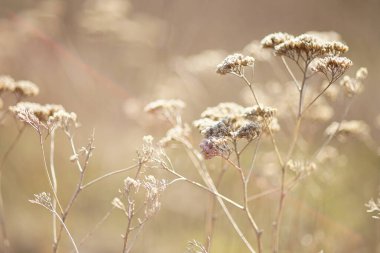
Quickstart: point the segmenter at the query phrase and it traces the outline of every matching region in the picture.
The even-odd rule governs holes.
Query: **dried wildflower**
[[[355,136],[360,139],[363,140],[368,140],[368,139],[370,135],[370,128],[365,122],[356,120],[351,120],[349,121],[342,121],[341,123],[335,122],[332,123],[326,128],[325,133],[327,136],[336,135],[339,141],[344,141],[350,136]]]
[[[326,57],[317,59],[314,65],[311,69],[312,71],[317,72],[323,73],[326,77],[331,83],[338,79],[341,76],[348,70],[348,68],[352,66],[352,61],[345,57],[332,56],[328,56]]]
[[[10,111],[14,113],[17,117],[18,112],[27,111],[34,115],[34,116],[38,118],[39,121],[43,122],[47,122],[50,116],[51,116],[56,112],[64,109],[61,105],[57,105],[51,104],[42,105],[37,103],[25,102],[20,102],[14,106],[9,107]]]
[[[141,182],[138,180],[134,179],[130,177],[127,177],[124,181],[124,188],[125,192],[130,193],[133,189],[136,194],[138,192],[141,185]]]
[[[216,123],[203,131],[202,134],[207,138],[215,137],[216,138],[223,137],[227,137],[231,136],[231,129],[229,128],[229,124],[227,123],[228,122],[223,120]]]
[[[5,75],[1,76],[0,77],[0,94],[4,92],[13,92],[15,88],[16,83],[14,79],[13,78],[9,76],[3,76]]]
[[[310,175],[311,173],[317,169],[317,167],[315,163],[307,161],[301,161],[289,160],[286,165],[287,169],[288,169],[296,173],[297,175],[302,177]]]
[[[247,119],[259,121],[263,119],[269,119],[273,118],[276,114],[277,113],[277,109],[267,106],[260,106],[256,105],[254,106],[245,108],[244,111],[244,117]]]
[[[287,33],[277,32],[279,33],[273,33],[268,35],[261,40],[261,44],[263,48],[270,48],[274,49],[275,47],[276,46],[286,41],[290,40],[294,38],[294,36]]]
[[[274,130],[279,128],[278,122],[275,119],[276,109],[270,107],[262,106],[263,107],[255,106],[246,108],[234,103],[222,103],[215,107],[209,107],[201,114],[202,118],[193,122],[193,125],[200,130],[201,134],[207,139],[212,137],[215,138],[240,139],[246,139],[251,140],[256,137],[268,126]]]
[[[261,134],[262,128],[260,124],[253,122],[247,121],[247,123],[240,127],[234,135],[235,135],[235,138],[245,139],[250,140],[252,140],[259,136]]]
[[[34,194],[34,199],[28,201],[31,202],[31,203],[40,205],[44,207],[50,211],[54,212],[55,211],[53,207],[52,201],[49,193],[43,192],[42,193],[36,194]]]
[[[75,113],[71,112],[72,113],[67,112],[64,110],[59,110],[55,112],[48,118],[48,125],[54,128],[57,127],[68,130],[71,126],[75,127],[78,125],[77,120],[77,116]]]
[[[298,62],[300,59],[304,59],[305,62],[310,63],[314,59],[318,57],[331,56],[338,56],[348,51],[348,47],[341,42],[333,41],[331,42],[323,40],[313,35],[307,34],[302,34],[302,35],[295,37],[275,46],[275,54],[280,56],[284,56],[288,57],[293,60]]]
[[[148,175],[150,176],[146,176],[144,181],[142,182],[142,186],[143,186],[146,192],[145,201],[145,215],[147,218],[151,217],[155,214],[160,210],[161,204],[159,200],[159,198],[162,192],[166,189],[167,183],[164,179],[160,180],[156,179],[153,175]]]
[[[180,114],[185,107],[185,103],[181,100],[175,99],[165,100],[161,99],[152,102],[145,106],[144,111],[150,113],[155,114],[165,119],[169,119],[171,121],[176,120],[176,119]]]
[[[212,137],[207,139],[203,139],[200,144],[201,150],[202,153],[205,159],[210,159],[216,156],[227,157],[228,157],[231,151],[226,138],[216,138]]]
[[[160,145],[164,147],[169,143],[175,141],[180,141],[189,137],[191,132],[189,125],[185,124],[183,126],[179,125],[177,125],[174,127],[168,130],[165,136],[159,142]]]
[[[9,109],[18,119],[30,125],[38,131],[40,126],[53,130],[57,127],[67,129],[72,126],[77,126],[77,117],[75,113],[70,113],[66,112],[64,108],[60,105],[49,104],[43,105],[35,103],[25,102],[20,102],[14,106],[10,106]]]
[[[366,79],[368,75],[368,72],[366,68],[360,68],[356,73],[356,77],[354,78],[352,78],[348,76],[344,76],[341,82],[340,81],[340,85],[344,87],[345,92],[347,96],[351,97],[353,96],[361,93],[363,89],[363,85],[362,81]]]
[[[242,75],[243,73],[243,68],[249,66],[253,66],[255,60],[254,58],[249,56],[245,56],[241,54],[235,53],[235,54],[227,56],[223,61],[223,62],[218,65],[217,64],[217,68],[216,72],[222,75],[230,73],[233,73],[238,75]]]
[[[140,163],[144,163],[150,161],[154,156],[155,152],[155,148],[153,142],[153,137],[150,135],[143,137],[143,143],[141,151],[138,154]]]
[[[365,205],[367,208],[367,212],[370,213],[376,213],[372,215],[372,218],[376,219],[380,219],[380,198],[379,196],[376,200],[372,199],[369,200]]]
[[[214,107],[208,107],[201,115],[202,118],[207,118],[215,121],[219,121],[227,117],[233,120],[235,120],[242,116],[241,115],[244,109],[245,108],[235,103],[221,103]]]
[[[22,80],[15,83],[14,92],[19,96],[27,97],[39,95],[39,89],[37,85],[29,81],[23,80]]]

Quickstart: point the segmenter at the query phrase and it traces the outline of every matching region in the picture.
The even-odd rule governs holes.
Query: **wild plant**
[[[37,94],[39,89],[24,82],[18,89],[11,87],[9,79],[0,79],[0,94],[10,91],[16,94],[16,104],[11,106],[0,117],[10,112],[21,122],[36,131],[43,159],[43,170],[50,188],[34,196],[30,202],[42,206],[52,214],[52,252],[58,252],[63,232],[67,233],[75,252],[79,252],[82,245],[109,216],[114,209],[121,211],[127,222],[121,245],[122,252],[131,252],[145,224],[157,214],[161,207],[161,196],[167,187],[183,182],[189,184],[211,196],[205,220],[205,237],[203,243],[193,240],[188,243],[187,252],[214,252],[212,247],[215,235],[216,215],[221,211],[249,253],[277,252],[282,252],[281,242],[286,238],[282,228],[288,196],[304,181],[319,168],[333,165],[339,149],[332,144],[334,139],[343,143],[352,135],[372,146],[368,125],[364,122],[346,119],[354,98],[363,90],[363,82],[368,74],[366,68],[358,68],[355,78],[344,75],[353,64],[351,60],[343,56],[348,50],[348,46],[340,42],[328,40],[316,35],[306,34],[295,36],[285,33],[275,33],[267,36],[261,41],[261,47],[251,45],[245,49],[254,50],[248,54],[235,53],[228,56],[216,67],[216,74],[237,78],[247,89],[250,97],[248,106],[227,101],[208,108],[201,113],[200,118],[190,123],[185,122],[183,115],[186,106],[183,101],[176,99],[165,100],[161,99],[150,103],[145,107],[145,111],[170,125],[165,135],[155,143],[152,136],[144,136],[142,148],[137,152],[136,160],[128,167],[110,172],[89,181],[86,176],[94,150],[94,132],[90,137],[88,143],[79,149],[76,143],[75,133],[79,124],[75,113],[67,111],[60,105],[20,102],[21,98]],[[111,211],[85,236],[79,241],[71,235],[72,228],[67,225],[67,220],[81,192],[109,177],[127,172],[131,172],[110,204]],[[69,200],[64,204],[59,193],[62,188],[56,175],[57,168],[54,157],[56,153],[55,138],[57,130],[66,136],[72,152],[70,159],[76,168],[78,182]],[[271,87],[261,87],[255,81],[255,55],[266,61],[272,61],[272,55],[279,58],[291,81],[281,87],[279,94],[272,94]],[[266,221],[257,219],[257,200],[277,194],[275,211],[268,212],[272,226],[265,228]],[[188,157],[202,181],[186,176],[187,172],[181,170],[177,159],[171,159],[171,147],[179,148]],[[228,183],[239,191],[226,192],[223,180],[226,172],[236,174],[238,181]],[[345,109],[339,117],[333,120],[332,104],[336,101],[339,94]],[[372,200],[367,203],[368,212],[379,212],[379,203]],[[259,187],[259,181],[264,178],[273,183]],[[317,137],[308,135],[307,128],[312,128]],[[267,88],[269,94],[260,97]],[[270,101],[270,105],[264,105],[263,100]],[[274,173],[268,174],[271,169]]]

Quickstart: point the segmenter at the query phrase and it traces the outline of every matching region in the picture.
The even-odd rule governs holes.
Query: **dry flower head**
[[[253,57],[249,56],[245,56],[241,54],[237,53],[230,55],[225,58],[222,63],[218,64],[216,72],[219,74],[224,75],[224,74],[233,73],[240,76],[244,74],[244,67],[253,66],[254,64],[255,59]]]

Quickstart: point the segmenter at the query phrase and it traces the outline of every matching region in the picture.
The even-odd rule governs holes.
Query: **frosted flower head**
[[[132,191],[134,191],[136,193],[138,192],[141,185],[141,182],[130,177],[127,177],[124,181],[124,191],[128,193]]]
[[[0,76],[0,94],[4,92],[13,92],[15,88],[16,83],[14,79],[13,78],[9,76],[3,75],[4,76]]]
[[[58,127],[62,128],[67,129],[71,126],[77,126],[77,117],[75,113],[70,113],[66,112],[62,105],[49,104],[43,105],[37,103],[25,102],[20,102],[14,106],[10,106],[9,109],[19,120],[28,124],[38,130],[40,126],[52,130]]]
[[[49,193],[44,192],[37,194],[34,194],[34,199],[28,201],[34,204],[36,204],[40,205],[44,207],[50,211],[55,211],[53,207],[52,201]]]
[[[59,110],[55,112],[54,111],[53,115],[49,116],[47,124],[50,126],[54,127],[52,128],[58,127],[67,130],[71,127],[76,127],[78,126],[77,119],[77,115],[73,112],[67,112],[64,110]]]
[[[233,73],[238,75],[242,75],[243,73],[243,68],[249,66],[253,66],[254,64],[255,59],[253,57],[249,56],[245,56],[241,54],[237,53],[235,53],[235,54],[227,56],[223,61],[223,62],[217,65],[217,69],[216,71],[217,73],[222,75],[230,73]]]
[[[59,105],[51,104],[42,105],[37,103],[25,102],[20,102],[13,106],[9,107],[10,111],[14,113],[17,116],[20,112],[25,111],[27,111],[31,113],[36,117],[42,122],[47,122],[50,116],[51,116],[56,112],[62,110],[64,110],[63,106]]]
[[[35,96],[39,94],[39,89],[37,85],[29,81],[23,80],[16,82],[14,90],[15,93],[20,96],[25,97]]]
[[[267,106],[260,106],[256,105],[254,106],[245,108],[244,111],[244,116],[246,119],[257,120],[265,119],[269,119],[273,118],[276,114],[278,109]]]
[[[318,72],[323,73],[330,82],[333,82],[343,75],[348,69],[348,68],[352,66],[352,61],[345,57],[332,56],[328,56],[326,57],[317,59],[313,66],[311,70],[315,72]]]
[[[294,36],[287,33],[277,32],[279,33],[273,33],[268,35],[261,40],[261,44],[263,48],[270,48],[274,49],[275,47],[276,46],[284,42],[294,38]]]
[[[231,151],[230,147],[228,145],[227,139],[223,138],[219,138],[211,137],[212,138],[203,139],[200,144],[201,151],[205,159],[210,159],[216,156],[227,157],[228,157]]]
[[[142,183],[142,185],[144,188],[146,192],[145,197],[145,207],[144,214],[145,212],[145,217],[149,218],[156,214],[160,209],[161,207],[160,196],[162,192],[166,189],[167,183],[164,179],[160,180],[156,179],[153,175],[149,175],[147,176],[146,176]]]
[[[252,138],[256,138],[263,130],[266,132],[266,126],[269,126],[272,130],[279,129],[279,125],[275,119],[276,109],[271,107],[263,106],[243,107],[234,103],[222,103],[214,107],[208,107],[201,115],[202,118],[193,122],[193,125],[198,128],[202,135],[207,139],[212,137],[216,138],[239,139],[247,139],[252,140]]]
[[[251,140],[255,139],[257,137],[261,134],[262,128],[260,124],[255,122],[248,121],[238,129],[234,134],[236,138]]]
[[[344,53],[348,51],[348,47],[341,42],[333,41],[332,42],[323,40],[316,36],[308,34],[303,34],[293,38],[275,46],[275,55],[290,57],[289,58],[298,62],[300,58],[305,60],[306,62],[310,62],[317,57],[321,57],[329,55],[332,56],[339,56]]]
[[[190,129],[189,125],[185,124],[183,126],[179,125],[177,125],[174,127],[168,130],[165,136],[159,141],[159,145],[163,147],[167,146],[170,142],[176,141],[180,141],[189,137],[191,133],[191,129]]]
[[[235,120],[240,117],[244,109],[245,108],[235,103],[221,103],[214,107],[208,107],[201,115],[202,118],[207,118],[216,121],[218,121],[228,117]]]
[[[230,134],[231,130],[229,127],[229,124],[225,121],[222,120],[205,129],[202,133],[206,138],[215,137],[219,138],[220,137],[228,137],[232,134]]]

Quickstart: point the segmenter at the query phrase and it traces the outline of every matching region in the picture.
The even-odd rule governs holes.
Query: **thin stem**
[[[216,189],[215,185],[205,166],[201,157],[202,157],[192,146],[189,142],[182,142],[186,148],[187,152],[190,157],[191,160],[198,171],[201,177],[208,186],[212,191],[217,192]],[[221,197],[216,195],[219,203],[222,209],[235,231],[251,253],[256,253],[256,252],[253,248],[240,229],[235,220],[224,203],[222,198]]]
[[[288,65],[284,56],[281,56],[282,61],[284,64],[287,70],[291,76],[296,86],[299,91],[301,90],[301,87],[298,82],[295,76]]]
[[[140,164],[136,164],[129,167],[122,169],[110,172],[91,181],[81,186],[81,189],[84,189],[92,185],[113,175],[129,171],[134,169],[140,166],[138,165]]]
[[[166,170],[177,177],[177,179],[176,181],[180,180],[185,181],[199,188],[209,192],[210,193],[221,198],[232,205],[238,208],[239,209],[243,209],[243,206],[239,204],[225,196],[216,191],[213,190],[197,182],[190,180],[173,170],[168,169]]]
[[[50,140],[50,171],[52,180],[53,190],[54,194],[57,195],[57,191],[58,189],[54,163],[54,157],[55,147],[54,143],[55,135],[55,130],[53,130],[51,131]],[[52,223],[53,235],[53,245],[56,245],[57,241],[57,227],[55,214],[53,213],[52,217],[53,221]],[[53,209],[56,210],[57,201],[54,197],[52,201]]]
[[[281,169],[281,178],[280,195],[278,207],[278,211],[275,219],[273,223],[273,253],[279,253],[280,229],[285,201],[286,193],[285,189],[286,167],[287,162],[291,159],[293,153],[300,133],[301,124],[302,120],[302,113],[303,113],[302,109],[305,90],[306,84],[306,80],[308,79],[307,74],[308,67],[310,63],[308,56],[306,56],[304,69],[299,65],[303,74],[302,82],[299,91],[298,113],[297,118],[296,127],[295,125],[293,136],[290,147],[289,147],[285,163],[282,164]]]
[[[248,184],[252,176],[252,175],[254,168],[255,162],[257,155],[260,144],[261,137],[262,135],[260,134],[257,139],[255,149],[253,154],[250,168],[247,175],[246,180],[247,184]]]
[[[268,130],[271,137],[272,143],[274,147],[277,157],[281,166],[283,166],[284,163],[281,155],[279,151],[278,146],[274,137],[274,135],[272,131],[269,126],[269,124],[265,118],[264,121],[264,122]],[[243,79],[249,88],[259,108],[262,109],[262,108],[260,104],[255,93],[252,85],[249,81],[244,75],[242,76],[236,75],[239,77]]]
[[[93,134],[86,149],[86,155],[83,167],[78,161],[77,165],[80,172],[79,181],[73,194],[62,215],[62,221],[65,222],[68,215],[74,203],[82,189],[82,185],[84,177],[84,174],[86,170],[90,157],[94,148],[93,146],[94,138],[94,134]],[[57,252],[58,250],[59,243],[61,238],[61,234],[63,226],[60,226],[57,239],[55,243],[53,245],[53,253]],[[75,147],[72,134],[68,131],[65,131],[65,132],[70,140],[74,155],[76,155],[75,151]],[[78,157],[76,160],[79,161]]]
[[[328,88],[332,85],[333,81],[330,81],[328,85],[312,100],[305,108],[302,113],[303,113],[309,109],[319,98],[319,97],[323,95]]]
[[[127,243],[129,235],[131,231],[131,229],[130,229],[132,224],[133,214],[133,212],[128,218],[128,222],[125,234],[124,235],[124,240],[122,253],[125,253],[127,248]]]
[[[98,228],[108,219],[112,212],[115,208],[113,205],[110,210],[106,213],[98,223],[84,236],[79,243],[79,247],[83,245],[87,239],[91,237]]]
[[[48,178],[48,180],[50,187],[53,192],[54,199],[57,201],[58,206],[61,213],[63,213],[63,209],[58,198],[56,193],[54,190],[54,186],[52,182],[47,164],[47,161],[44,147],[43,142],[43,137],[41,132],[40,130],[38,131],[40,138],[40,145],[42,152],[44,166],[46,174]]]
[[[239,172],[242,185],[243,189],[243,198],[244,206],[243,210],[245,213],[248,219],[250,224],[254,231],[255,232],[258,246],[258,252],[261,253],[262,251],[262,245],[261,240],[262,230],[260,230],[254,219],[251,214],[248,204],[248,184],[243,171],[241,167],[236,165],[231,161],[227,158],[226,161],[235,167],[238,171]]]
[[[76,253],[79,253],[79,251],[73,238],[67,227],[64,222],[56,212],[55,210],[54,213],[59,221],[60,221],[65,230],[69,237],[74,247]]]

